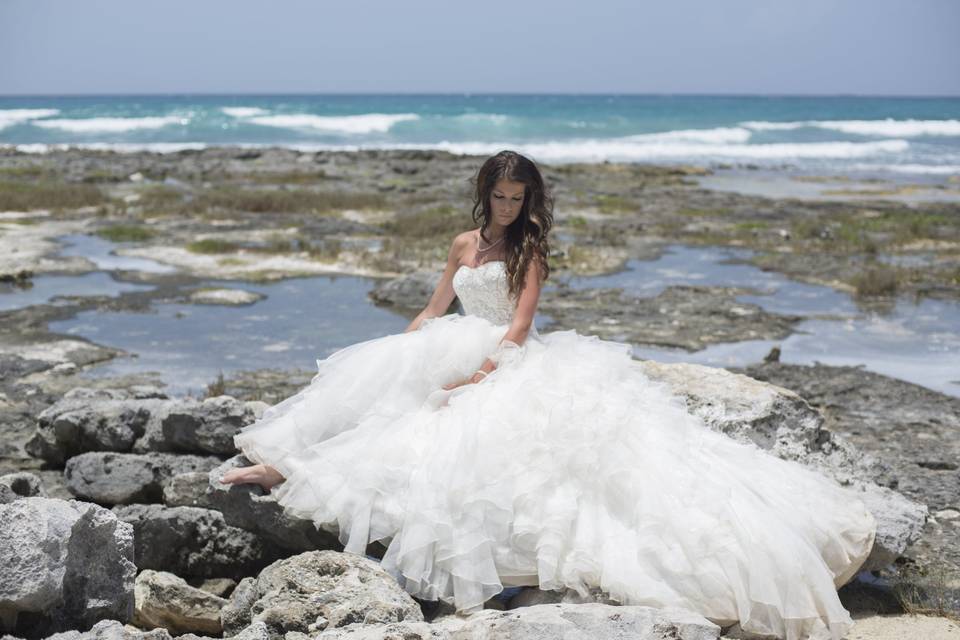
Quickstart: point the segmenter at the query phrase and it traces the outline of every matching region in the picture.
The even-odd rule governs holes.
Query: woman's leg
[[[232,484],[255,483],[261,485],[264,489],[268,491],[275,485],[284,480],[284,477],[274,468],[268,465],[260,464],[229,470],[221,477],[220,481],[225,484]]]

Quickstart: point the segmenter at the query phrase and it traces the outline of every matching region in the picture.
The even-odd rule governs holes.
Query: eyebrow
[[[523,191],[522,191],[513,195],[512,197],[522,196],[523,195]],[[504,193],[503,192],[499,190],[495,190],[494,192],[495,194],[504,195]]]

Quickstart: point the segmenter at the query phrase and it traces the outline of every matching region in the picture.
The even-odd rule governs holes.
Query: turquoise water
[[[475,95],[156,96],[0,97],[0,145],[14,145],[24,150],[43,151],[51,145],[78,145],[98,148],[172,150],[218,145],[282,145],[301,149],[434,148],[460,153],[487,153],[511,146],[545,162],[620,160],[641,162],[746,163],[772,167],[788,166],[800,170],[943,177],[960,174],[960,98],[930,98],[617,95]]]

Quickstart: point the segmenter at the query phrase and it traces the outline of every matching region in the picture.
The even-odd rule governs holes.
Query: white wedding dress
[[[523,346],[498,346],[513,315],[502,261],[474,267],[460,266],[452,283],[466,313],[427,319],[417,331],[386,336],[351,345],[318,362],[319,371],[308,387],[279,403],[235,436],[235,443],[248,459],[275,467],[287,478],[271,491],[288,512],[337,532],[347,551],[363,554],[369,542],[380,540],[387,547],[381,563],[411,595],[454,603],[459,610],[476,609],[505,586],[536,585],[544,589],[601,589],[620,603],[691,609],[724,626],[739,621],[744,630],[787,638],[842,637],[853,623],[835,590],[854,576],[872,548],[877,523],[856,494],[823,475],[712,430],[687,411],[684,401],[644,375],[628,345],[561,330],[540,335],[533,326]],[[442,385],[468,377],[492,354],[500,366],[482,382],[444,391]]]

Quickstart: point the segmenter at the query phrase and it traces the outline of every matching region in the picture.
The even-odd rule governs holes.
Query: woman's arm
[[[425,319],[439,316],[445,313],[455,298],[452,282],[453,277],[459,266],[460,257],[467,246],[468,240],[468,232],[460,234],[454,238],[449,251],[447,263],[442,275],[426,307],[417,315],[404,332],[416,331]]]

